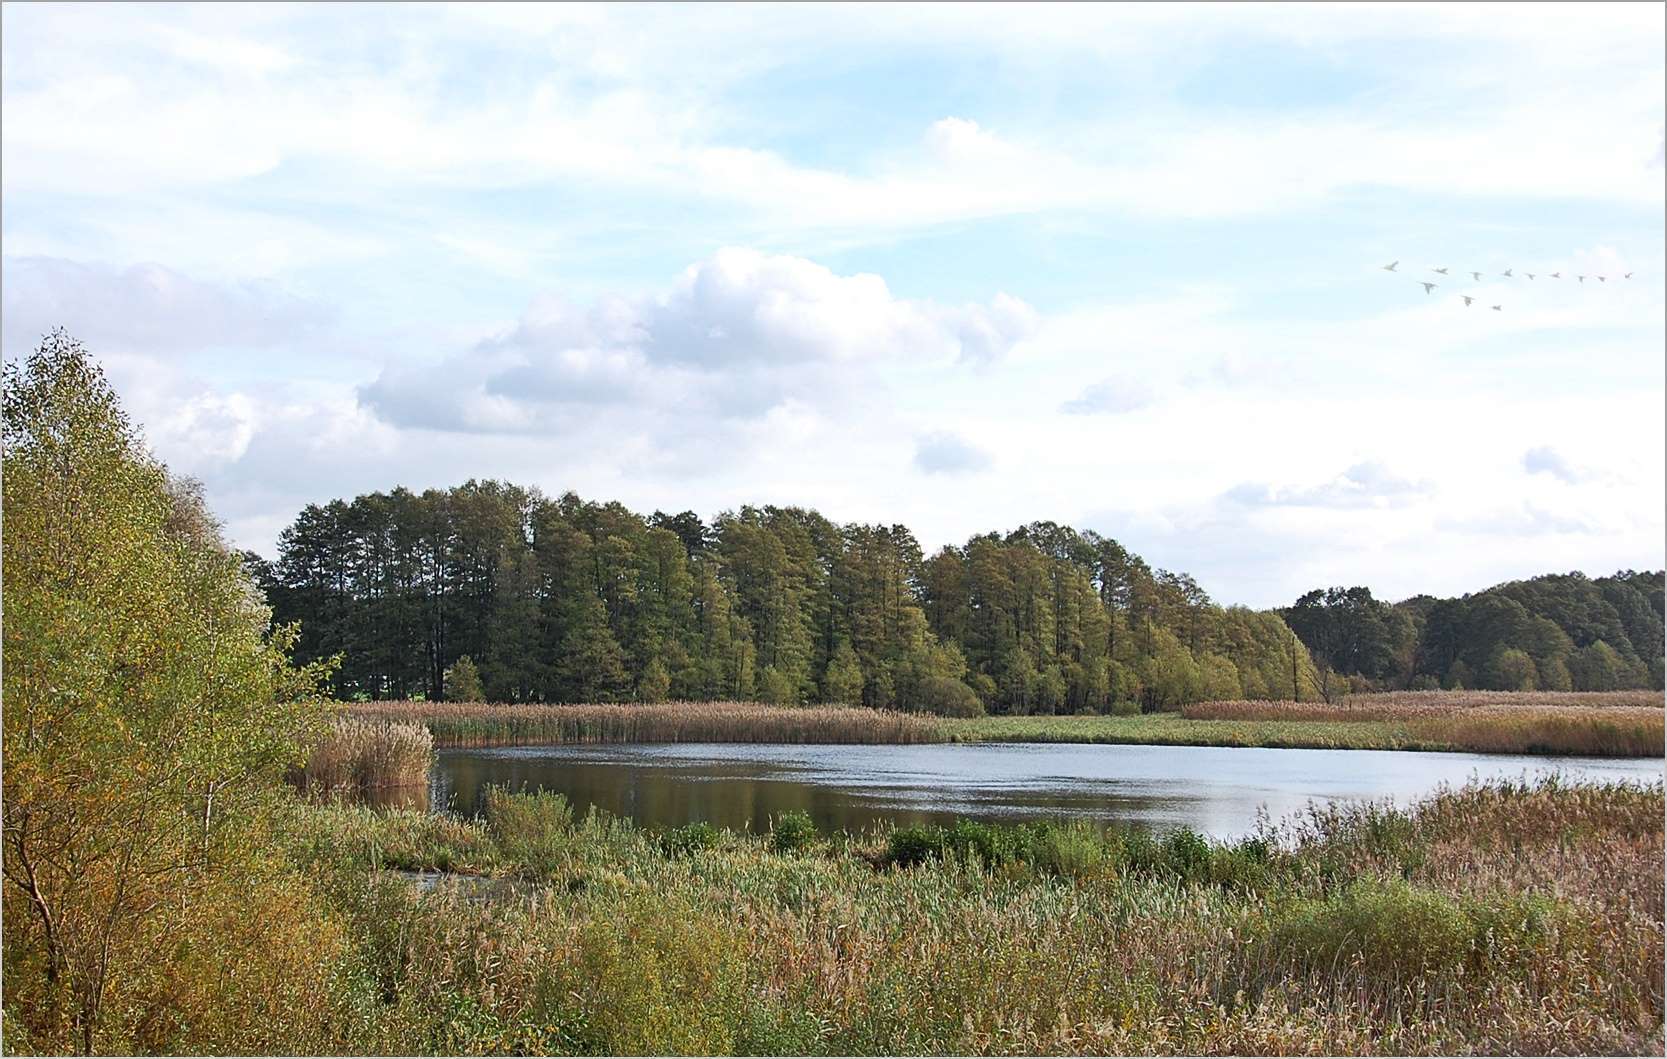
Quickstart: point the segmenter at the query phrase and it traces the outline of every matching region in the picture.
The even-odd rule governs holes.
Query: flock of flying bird
[[[1417,280],[1423,286],[1427,295],[1432,292],[1440,285],[1436,282]],[[1381,267],[1384,271],[1397,272],[1399,260]],[[1449,275],[1449,267],[1430,268],[1430,271],[1445,276]],[[1460,294],[1465,306],[1469,307],[1476,299],[1472,296]],[[1560,280],[1564,277],[1561,272],[1546,273],[1551,279]],[[1480,282],[1483,274],[1478,271],[1469,271],[1475,281]],[[1501,275],[1505,278],[1514,278],[1513,269],[1507,268]],[[1584,274],[1576,274],[1575,278],[1583,284],[1588,275]],[[1624,280],[1631,280],[1633,272],[1626,272],[1620,278]],[[1594,274],[1597,281],[1606,283],[1608,277]],[[1493,311],[1502,311],[1502,305],[1497,304],[1490,307]],[[1524,272],[1529,280],[1536,280],[1536,274]]]

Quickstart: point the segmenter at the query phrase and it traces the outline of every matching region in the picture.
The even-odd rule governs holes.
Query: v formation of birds
[[[1573,274],[1579,284],[1583,284],[1587,278],[1595,278],[1601,283],[1607,283],[1608,276],[1594,274]],[[1442,284],[1433,281],[1417,280],[1423,287],[1426,295],[1433,293]],[[1397,260],[1381,267],[1383,271],[1397,272],[1401,261]],[[1430,268],[1429,271],[1445,277],[1449,275],[1449,267]],[[1480,271],[1465,270],[1477,283],[1481,282],[1483,275]],[[1469,307],[1476,299],[1472,296],[1460,294],[1465,307]],[[1559,281],[1564,278],[1562,272],[1544,273],[1550,279]],[[1514,278],[1512,267],[1499,274],[1504,278]],[[1528,280],[1535,281],[1540,274],[1524,272]],[[1618,278],[1625,280],[1631,280],[1633,272],[1627,272]],[[1494,311],[1502,311],[1502,304],[1489,306]]]

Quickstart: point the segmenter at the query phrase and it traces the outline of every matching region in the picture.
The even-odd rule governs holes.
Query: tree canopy
[[[812,509],[746,506],[706,522],[693,512],[641,516],[616,503],[597,503],[492,481],[471,481],[450,490],[380,492],[305,508],[282,535],[276,563],[251,559],[281,620],[301,622],[300,658],[344,657],[335,685],[341,695],[378,698],[446,695],[445,671],[466,655],[477,665],[483,695],[497,701],[619,701],[656,699],[751,699],[779,703],[842,702],[956,714],[1104,711],[1129,703],[1159,709],[1206,697],[1315,697],[1316,676],[1307,652],[1279,615],[1217,606],[1190,576],[1153,569],[1113,540],[1045,521],[977,537],[928,557],[907,526],[834,523]]]
[[[1304,595],[1281,613],[1324,668],[1356,677],[1373,686],[1393,688],[1461,687],[1494,690],[1606,690],[1663,686],[1663,572],[1624,571],[1594,580],[1577,571],[1511,582],[1451,600],[1421,595],[1394,605],[1377,600],[1366,587],[1318,589]]]
[[[215,894],[244,908],[262,890],[259,856],[241,848],[266,784],[294,759],[322,711],[308,693],[324,667],[294,670],[285,655],[294,630],[271,630],[269,610],[204,507],[195,484],[173,478],[146,452],[102,374],[80,345],[59,332],[21,363],[7,363],[4,380],[4,913],[8,1011],[15,1001],[47,1050],[94,1050],[106,1007],[137,1004],[170,984],[156,974],[158,945],[181,943],[206,919],[203,904]],[[285,952],[264,930],[282,926],[265,921],[249,934],[251,944]],[[240,880],[229,890],[222,866],[236,862]],[[37,967],[40,976],[15,976],[21,967]]]

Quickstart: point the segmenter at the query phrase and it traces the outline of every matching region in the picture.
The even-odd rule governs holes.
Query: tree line
[[[1336,687],[1374,688],[1596,691],[1664,686],[1664,573],[1623,570],[1609,577],[1589,578],[1582,573],[1552,574],[1505,584],[1450,600],[1420,595],[1392,605],[1376,598],[1366,587],[1315,589],[1280,614],[1308,648],[1322,673],[1322,694]]]
[[[1323,690],[1310,654],[1279,613],[1218,606],[1190,576],[1154,569],[1110,538],[1043,521],[926,555],[908,527],[835,523],[811,509],[750,505],[706,521],[691,512],[642,516],[624,507],[492,481],[472,481],[448,490],[378,492],[305,508],[280,537],[277,561],[244,556],[280,622],[300,621],[297,657],[302,663],[341,655],[333,690],[343,698],[478,697],[507,702],[654,701],[670,698],[847,703],[954,714],[1100,712],[1131,706],[1156,709],[1208,698],[1316,698]]]

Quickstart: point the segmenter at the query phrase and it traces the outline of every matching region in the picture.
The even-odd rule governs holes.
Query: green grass
[[[993,716],[945,722],[954,741],[1042,742],[1394,750],[1453,750],[1454,746],[1413,736],[1404,723],[1381,721],[1293,721],[1189,720],[1174,712],[1123,716]]]

